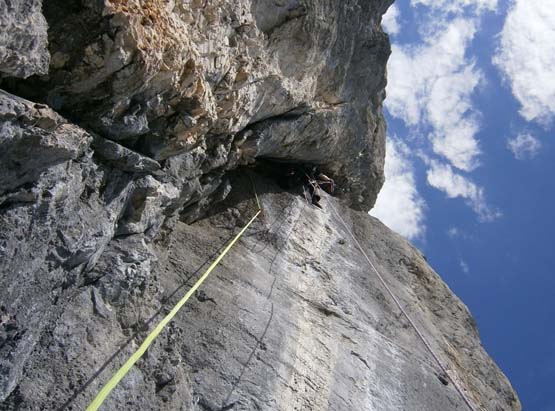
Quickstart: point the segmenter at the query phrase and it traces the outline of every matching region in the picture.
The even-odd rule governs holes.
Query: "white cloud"
[[[378,196],[377,203],[369,213],[378,218],[393,230],[410,239],[418,238],[423,235],[425,230],[424,219],[425,203],[417,191],[412,165],[410,160],[407,146],[398,140],[388,139],[387,146],[385,168],[386,181]]]
[[[386,108],[392,116],[402,119],[407,125],[415,127],[430,126],[432,131],[428,136],[431,142],[433,151],[449,160],[453,166],[466,171],[472,170],[479,165],[478,158],[481,154],[476,135],[479,130],[479,123],[471,101],[472,95],[482,81],[483,77],[480,71],[476,69],[473,61],[466,58],[465,54],[476,32],[475,22],[467,19],[457,18],[446,24],[444,28],[425,38],[425,43],[417,47],[393,45],[389,66]]]
[[[485,76],[476,65],[476,60],[469,53],[479,25],[481,13],[496,10],[499,0],[411,0],[412,7],[423,6],[425,14],[417,12],[420,17],[417,29],[423,41],[415,44],[393,44],[388,69],[388,80],[386,108],[392,116],[402,120],[412,134],[425,136],[429,144],[420,144],[420,149],[413,150],[427,167],[427,180],[429,185],[445,193],[448,198],[459,198],[464,200],[478,216],[480,221],[492,221],[500,217],[501,213],[487,203],[484,189],[458,171],[470,172],[480,165],[481,150],[477,136],[481,128],[481,114],[475,107],[473,99],[475,94],[485,81]],[[460,236],[460,231],[454,230],[448,233],[451,237]],[[383,213],[387,213],[390,207],[384,206]],[[442,160],[434,159],[438,155]]]
[[[468,263],[462,259],[461,258],[459,262],[460,264],[461,270],[466,274],[468,274],[470,270],[469,267]]]
[[[494,220],[498,218],[502,215],[499,211],[489,206],[486,201],[483,189],[462,175],[455,173],[450,165],[441,163],[437,161],[431,161],[429,170],[427,172],[427,181],[429,185],[444,192],[448,198],[463,198],[478,216],[480,220],[485,222]]]
[[[539,140],[533,137],[532,135],[524,133],[517,136],[507,141],[507,146],[513,153],[516,159],[521,160],[530,159],[536,156],[539,152],[542,146]]]
[[[399,10],[396,4],[390,6],[386,13],[382,16],[382,26],[386,32],[391,35],[395,35],[399,33],[400,29],[399,17]]]
[[[455,227],[453,226],[446,230],[446,232],[447,236],[452,239],[463,239],[467,240],[472,239],[472,237],[466,230],[459,227]]]
[[[510,84],[514,95],[521,105],[520,113],[527,121],[537,121],[544,124],[552,123],[555,119],[555,6],[553,1],[541,0],[516,0],[507,17],[500,38],[500,45],[493,61],[503,73]]]
[[[422,5],[445,12],[462,12],[466,8],[472,8],[478,11],[493,10],[497,8],[498,0],[411,0],[411,5],[413,6]]]

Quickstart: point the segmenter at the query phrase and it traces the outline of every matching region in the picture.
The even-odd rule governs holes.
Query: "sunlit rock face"
[[[383,182],[385,126],[381,111],[389,43],[379,24],[391,0],[231,1],[45,0],[41,1],[0,1],[2,27],[13,28],[0,34],[0,381],[0,410],[84,409],[102,386],[215,256],[220,248],[256,212],[253,185],[265,210],[248,232],[107,400],[103,409],[218,410],[435,410],[464,409],[464,403],[367,266],[338,216],[346,221],[455,378],[476,406],[489,410],[520,410],[520,404],[506,379],[482,349],[472,317],[412,246],[367,215]],[[336,180],[335,198],[325,195],[320,210],[306,203],[300,184],[284,187],[282,179],[291,167],[317,167]]]
[[[245,161],[262,156],[319,164],[344,183],[346,197],[358,208],[371,208],[383,181],[384,127],[381,106],[384,95],[386,61],[390,51],[388,37],[380,30],[380,16],[390,1],[281,1],[103,1],[51,0],[44,3],[44,12],[49,25],[49,49],[52,59],[48,75],[14,87],[14,92],[45,103],[87,129],[158,161],[179,157],[195,150],[204,157],[204,173],[235,167],[237,156]]]

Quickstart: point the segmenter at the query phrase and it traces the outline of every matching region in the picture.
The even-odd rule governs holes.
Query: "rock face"
[[[1,34],[0,149],[0,410],[84,409],[100,388],[207,265],[236,230],[254,213],[251,179],[260,196],[265,211],[221,265],[110,396],[103,409],[264,410],[431,410],[464,409],[465,405],[371,273],[337,217],[343,216],[444,362],[476,406],[489,410],[520,410],[519,403],[508,382],[481,347],[472,317],[412,246],[364,212],[371,206],[382,184],[385,130],[381,111],[389,43],[379,23],[391,0],[346,0],[277,1],[45,0],[42,9],[48,23],[48,52],[44,50],[46,30],[38,2],[20,0],[1,8],[0,21],[18,28]],[[338,198],[326,197],[323,211],[308,205],[297,187],[287,191],[275,182],[275,170],[287,168],[281,162],[318,166],[338,181]],[[48,73],[41,65],[50,58]],[[29,25],[25,18],[43,23]]]
[[[52,58],[49,75],[12,87],[15,93],[46,103],[85,128],[156,160],[161,161],[195,151],[215,153],[214,158],[203,164],[203,173],[219,179],[224,168],[234,168],[239,157],[244,163],[261,156],[293,161],[317,163],[336,177],[350,192],[344,193],[355,207],[367,209],[371,207],[383,182],[384,124],[381,111],[385,82],[385,64],[390,51],[386,35],[379,29],[380,17],[391,0],[338,2],[334,0],[302,1],[203,0],[177,1],[157,0],[94,1],[84,0],[48,0],[43,7],[49,26],[49,48]]]
[[[0,78],[4,76],[12,76],[26,78],[35,74],[47,74],[50,57],[47,48],[47,25],[41,10],[41,0],[0,0]]]

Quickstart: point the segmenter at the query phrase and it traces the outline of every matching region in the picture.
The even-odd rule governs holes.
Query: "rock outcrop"
[[[251,177],[263,203],[263,215],[105,403],[105,409],[262,410],[351,410],[432,410],[465,409],[462,401],[367,268],[333,210],[346,220],[472,401],[486,410],[520,410],[520,405],[507,380],[483,350],[472,317],[412,246],[367,214],[383,182],[385,124],[381,113],[389,42],[379,23],[391,0],[286,0],[192,1],[132,0],[44,0],[42,15],[39,1],[9,1],[0,14],[2,27],[16,27],[0,35],[0,211],[0,410],[84,409],[93,396],[231,236],[254,212]],[[316,166],[335,177],[339,188],[337,198],[326,197],[323,211],[309,206],[297,190],[287,190],[275,182],[267,164],[279,169],[283,163]]]
[[[47,25],[41,10],[41,0],[0,0],[0,77],[9,76],[25,78],[35,74],[40,75],[47,73],[50,59],[50,55],[47,49]]]
[[[202,172],[215,180],[221,178],[223,170],[236,167],[236,161],[248,162],[257,157],[270,157],[284,160],[317,163],[336,177],[350,191],[345,194],[354,206],[367,209],[371,207],[383,182],[384,124],[381,111],[385,82],[385,65],[389,52],[389,43],[385,34],[379,29],[380,17],[391,0],[338,2],[334,0],[303,2],[296,0],[279,1],[223,0],[201,1],[131,0],[121,1],[49,0],[43,5],[49,25],[49,48],[52,58],[48,75],[11,85],[11,90],[32,100],[45,103],[87,129],[158,161],[186,156],[195,151],[206,157]]]

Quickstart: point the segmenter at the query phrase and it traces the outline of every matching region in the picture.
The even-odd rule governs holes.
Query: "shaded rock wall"
[[[48,75],[11,85],[10,91],[45,103],[87,129],[158,161],[178,157],[196,150],[210,158],[210,151],[220,155],[203,163],[203,173],[219,179],[224,168],[233,168],[238,158],[244,163],[261,156],[320,164],[342,182],[352,205],[367,209],[372,206],[383,180],[384,126],[381,110],[385,84],[385,64],[390,51],[387,37],[379,27],[380,17],[391,0],[337,2],[332,0],[306,1],[188,1],[144,0],[108,1],[48,0],[43,7],[49,24],[49,48],[52,58]]]
[[[231,235],[254,211],[247,171],[253,176],[264,204],[264,216],[106,402],[105,409],[262,410],[326,409],[427,410],[464,409],[459,397],[437,377],[437,368],[369,273],[328,207],[322,211],[307,206],[297,192],[287,192],[251,168],[263,159],[317,165],[337,179],[339,199],[326,199],[356,227],[357,236],[370,249],[391,283],[474,401],[489,410],[519,410],[518,400],[504,376],[482,349],[471,316],[426,264],[419,253],[364,212],[372,205],[383,181],[385,127],[381,111],[389,43],[379,24],[390,0],[353,0],[271,1],[44,0],[43,8],[49,32],[39,11],[40,2],[11,2],[0,14],[1,25],[19,27],[0,37],[0,210],[0,410],[84,409],[96,392]]]
[[[35,74],[47,74],[50,57],[47,48],[47,27],[45,19],[41,11],[42,0],[0,0],[0,78],[6,76],[12,76],[25,78]]]

